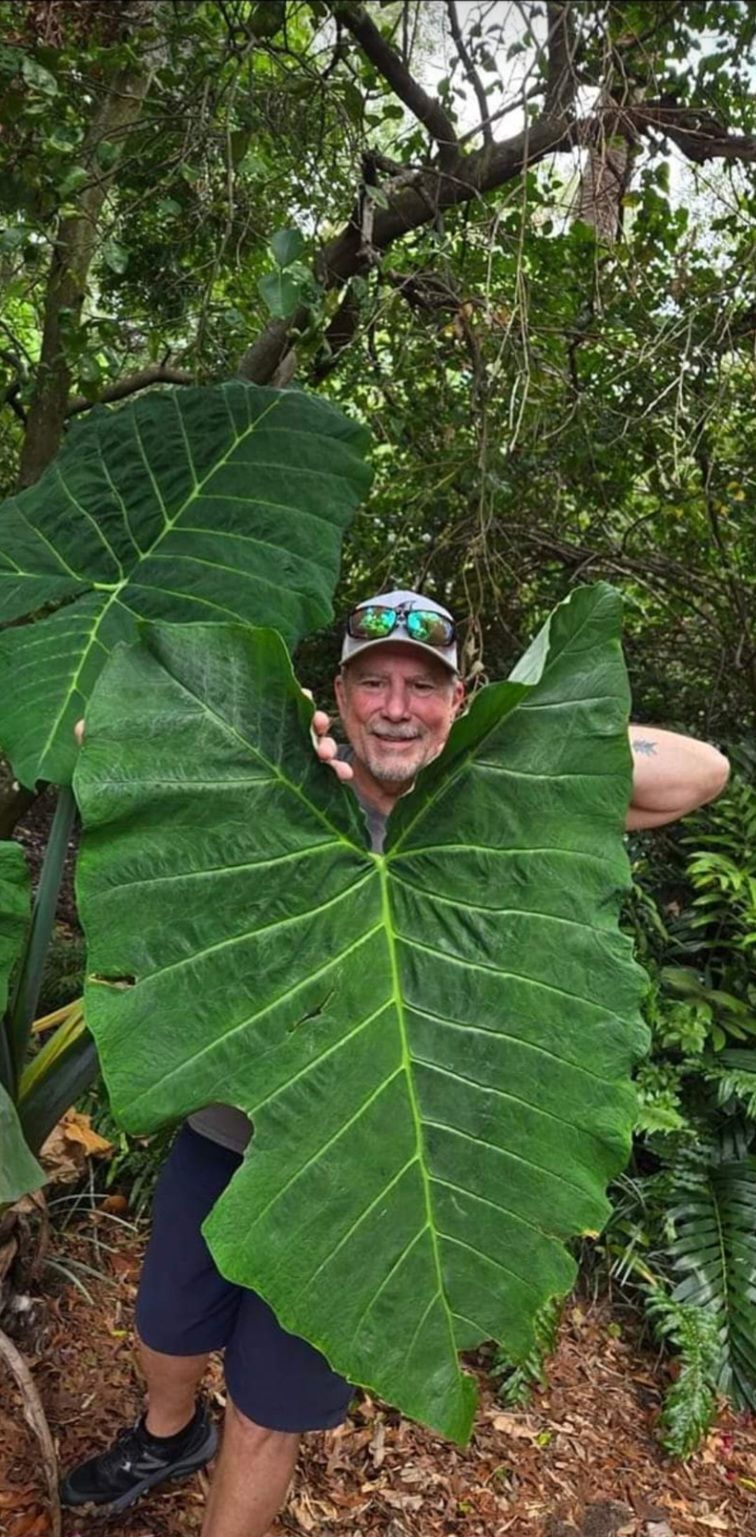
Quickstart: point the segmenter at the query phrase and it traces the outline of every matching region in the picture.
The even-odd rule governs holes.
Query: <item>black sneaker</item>
[[[108,1513],[117,1514],[129,1508],[145,1493],[165,1481],[187,1477],[208,1463],[216,1453],[218,1440],[217,1432],[203,1403],[199,1403],[190,1424],[175,1436],[161,1439],[153,1437],[144,1428],[144,1416],[132,1427],[121,1431],[110,1448],[73,1469],[61,1485],[60,1496],[63,1507],[75,1507],[90,1504],[107,1508]]]

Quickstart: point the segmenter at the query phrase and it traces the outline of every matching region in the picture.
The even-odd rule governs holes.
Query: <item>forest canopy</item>
[[[466,619],[465,671],[497,677],[572,583],[607,577],[626,594],[626,650],[639,714],[726,737],[752,717],[756,694],[753,618],[754,179],[754,8],[734,0],[677,5],[336,3],[314,0],[82,3],[0,4],[0,124],[3,138],[0,470],[6,491],[37,479],[70,424],[96,401],[117,402],[144,388],[241,376],[258,383],[313,385],[371,427],[377,486],[347,545],[340,596],[345,605],[368,584],[423,584]],[[318,686],[329,677],[334,649],[316,643],[307,664]]]

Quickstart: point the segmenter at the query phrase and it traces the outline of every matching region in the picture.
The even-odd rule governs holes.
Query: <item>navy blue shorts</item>
[[[331,1369],[322,1354],[307,1342],[281,1328],[269,1306],[254,1291],[230,1283],[219,1274],[200,1230],[202,1222],[242,1161],[241,1156],[184,1125],[176,1139],[158,1181],[153,1210],[153,1225],[141,1278],[136,1309],[137,1330],[144,1343],[156,1351],[179,1357],[223,1349],[226,1383],[232,1401],[242,1413],[262,1427],[291,1432],[330,1428],[344,1420],[354,1389]]]

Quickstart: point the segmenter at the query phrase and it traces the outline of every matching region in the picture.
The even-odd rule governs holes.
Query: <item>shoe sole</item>
[[[216,1454],[218,1446],[218,1434],[213,1430],[208,1443],[192,1457],[165,1470],[157,1470],[143,1479],[133,1488],[113,1501],[99,1502],[89,1499],[79,1500],[68,1497],[62,1488],[60,1497],[63,1508],[83,1511],[88,1508],[94,1513],[104,1517],[118,1515],[129,1509],[144,1495],[162,1483],[177,1482],[204,1468]]]

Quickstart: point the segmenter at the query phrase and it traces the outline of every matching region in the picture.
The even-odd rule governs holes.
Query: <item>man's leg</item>
[[[168,1355],[154,1350],[138,1339],[137,1350],[138,1361],[146,1383],[147,1395],[146,1429],[151,1435],[162,1438],[178,1434],[191,1420],[195,1412],[197,1391],[208,1362],[208,1353],[189,1356]]]
[[[201,1537],[264,1537],[285,1499],[295,1466],[300,1439],[299,1433],[270,1430],[255,1423],[240,1411],[228,1397],[221,1451],[212,1481]]]

